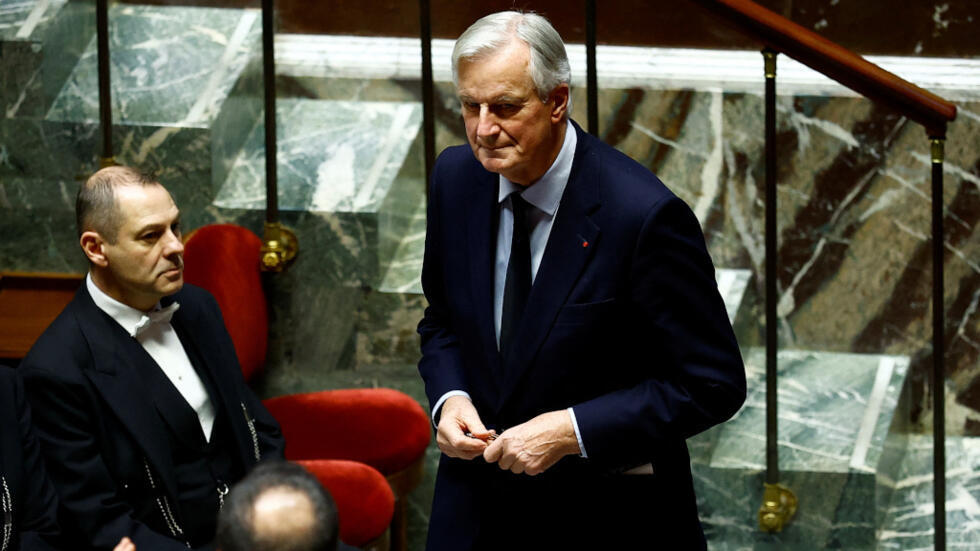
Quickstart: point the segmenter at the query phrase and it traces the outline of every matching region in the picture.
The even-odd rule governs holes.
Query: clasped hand
[[[545,471],[566,455],[581,453],[568,410],[553,411],[541,414],[526,422],[511,428],[496,436],[495,432],[486,429],[471,401],[464,396],[452,396],[444,402],[437,432],[437,443],[441,451],[451,457],[470,460],[482,454],[487,463],[497,463],[500,468],[518,474],[536,475]]]

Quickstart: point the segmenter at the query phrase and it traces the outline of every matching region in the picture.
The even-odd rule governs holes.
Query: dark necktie
[[[531,271],[531,258],[527,217],[527,213],[532,206],[521,197],[519,192],[510,193],[513,211],[513,234],[504,290],[500,336],[500,350],[505,362],[511,358],[511,347],[516,339],[516,335],[532,284]]]

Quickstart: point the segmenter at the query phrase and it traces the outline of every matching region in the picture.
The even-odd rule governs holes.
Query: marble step
[[[257,58],[260,40],[259,11],[253,10],[127,5],[115,4],[109,10],[111,58],[113,129],[117,160],[154,172],[169,186],[179,205],[188,215],[187,226],[194,227],[213,221],[216,215],[207,209],[214,197],[213,172],[221,173],[240,148],[246,132],[261,114],[261,82],[243,78],[247,66]],[[4,143],[8,145],[3,166],[14,173],[48,180],[83,175],[95,168],[95,157],[99,148],[96,38],[90,35],[78,59],[67,67],[67,74],[49,108],[37,118],[14,117],[4,120]]]
[[[765,466],[765,351],[761,348],[744,349],[749,393],[745,404],[732,420],[689,440],[702,521],[712,549],[874,549],[876,533],[882,526],[905,448],[906,436],[898,429],[907,416],[899,397],[910,362],[905,357],[788,350],[779,351],[779,449],[781,480],[795,492],[800,502],[796,518],[781,534],[765,535],[757,529],[757,512],[761,503]]]
[[[277,101],[277,159],[279,209],[285,218],[297,220],[303,254],[318,255],[326,265],[336,267],[338,279],[350,285],[377,288],[410,224],[423,194],[424,180],[418,161],[420,150],[421,105],[414,102],[343,101],[285,98]],[[264,125],[260,123],[252,127],[239,154],[212,205],[225,209],[264,210],[266,205]]]
[[[933,448],[932,435],[909,435],[907,449],[894,482],[895,488],[879,534],[878,547],[879,551],[904,550],[934,550]],[[977,549],[980,545],[980,438],[946,436],[946,535],[948,549]]]
[[[0,113],[3,119],[42,117],[53,101],[68,75],[79,59],[95,32],[94,2],[90,0],[5,0],[0,6],[0,83]]]

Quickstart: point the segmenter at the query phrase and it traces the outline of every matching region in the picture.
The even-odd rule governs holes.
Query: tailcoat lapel
[[[537,272],[514,345],[515,352],[509,366],[503,371],[504,377],[496,409],[500,411],[526,371],[533,363],[538,351],[548,335],[558,314],[598,244],[600,229],[590,217],[600,205],[598,184],[599,158],[589,146],[589,138],[576,127],[578,139],[573,165],[542,260]]]
[[[85,374],[133,439],[142,449],[149,464],[161,477],[168,494],[173,497],[177,495],[176,481],[172,477],[173,467],[168,438],[165,427],[155,408],[147,406],[154,403],[150,389],[146,388],[145,379],[141,374],[145,369],[156,368],[142,346],[109,316],[97,307],[83,285],[79,292],[79,325],[91,349],[94,368],[85,370]]]
[[[206,334],[207,324],[200,320],[200,311],[197,304],[187,304],[181,303],[181,307],[175,312],[172,323],[188,355],[197,367],[202,370],[201,377],[211,399],[216,417],[224,415],[232,432],[237,452],[241,458],[253,458],[253,442],[248,423],[253,414],[244,410],[244,402],[236,391],[237,385],[233,384],[235,375],[221,366],[238,366],[235,358],[229,358],[219,353],[222,347],[202,341]]]

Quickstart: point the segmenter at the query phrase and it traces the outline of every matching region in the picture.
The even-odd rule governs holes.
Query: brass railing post
[[[419,0],[421,56],[421,75],[423,118],[424,155],[425,171],[425,182],[424,186],[426,197],[428,197],[430,179],[436,156],[434,98],[434,88],[431,44],[432,40],[431,23],[431,8],[429,0]]]
[[[298,242],[295,234],[279,222],[277,174],[276,80],[274,50],[274,0],[262,0],[262,24],[265,146],[266,181],[266,220],[264,228],[263,244],[260,253],[260,266],[263,271],[280,272],[290,265],[298,252]]]
[[[97,63],[98,88],[99,96],[99,109],[101,132],[101,153],[99,161],[99,168],[115,165],[112,136],[111,85],[111,77],[108,17],[108,0],[97,0],[96,7]]]
[[[940,136],[930,136],[932,180],[931,198],[932,212],[933,276],[933,331],[932,346],[933,362],[932,385],[933,418],[934,522],[934,543],[936,551],[946,550],[945,477],[945,360],[944,317],[944,239],[943,216],[944,207],[943,186],[943,172],[945,132]]]
[[[765,63],[765,288],[766,366],[766,470],[763,503],[758,512],[760,529],[767,532],[780,532],[795,514],[797,502],[795,495],[787,488],[779,483],[780,476],[778,461],[778,390],[777,367],[778,335],[776,270],[777,266],[776,187],[776,62],[777,52],[768,48],[762,51]]]

